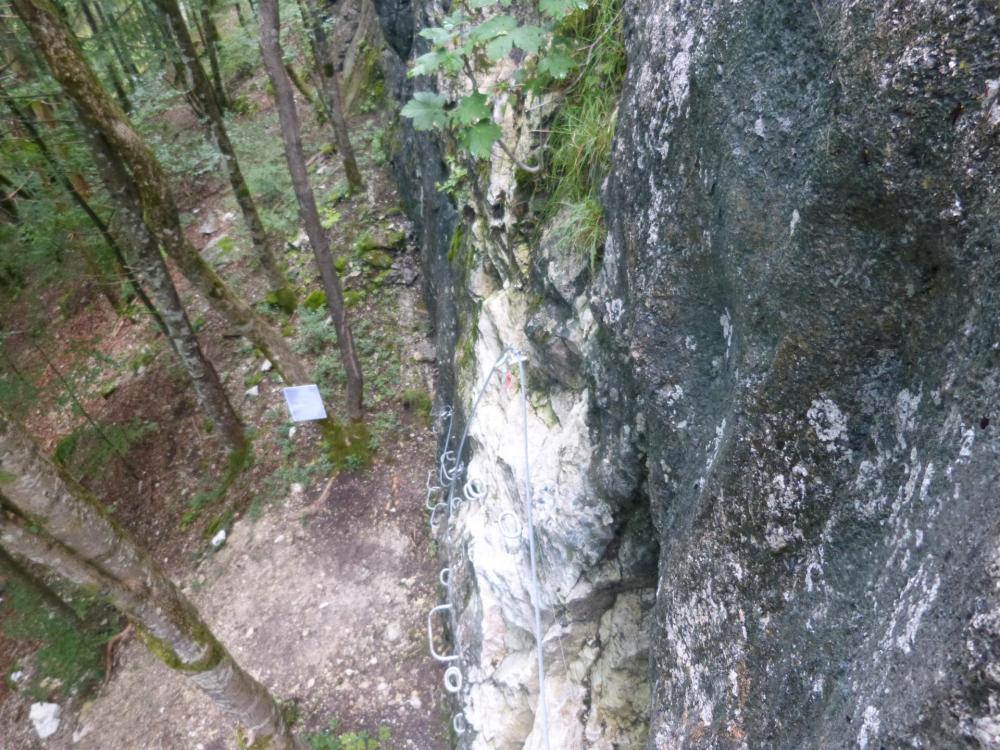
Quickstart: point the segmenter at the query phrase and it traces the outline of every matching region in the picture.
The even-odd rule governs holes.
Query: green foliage
[[[45,699],[56,689],[64,695],[82,694],[97,686],[103,676],[103,647],[114,633],[119,621],[110,608],[98,598],[80,593],[75,596],[75,609],[81,620],[74,621],[64,614],[53,610],[39,592],[14,580],[9,580],[0,607],[0,618],[4,635],[11,640],[41,644],[33,659],[36,666],[27,692],[37,699]]]
[[[584,71],[576,84],[566,92],[550,126],[549,151],[545,180],[551,194],[550,216],[564,203],[579,203],[595,196],[610,167],[610,155],[616,119],[618,97],[624,76],[626,64],[621,13],[622,0],[600,0],[585,12],[572,15],[563,24],[564,33],[584,41],[577,55]]]
[[[587,0],[540,0],[539,11],[545,20],[544,25],[523,24],[509,14],[484,15],[482,11],[497,5],[508,8],[511,0],[465,0],[436,27],[424,28],[419,35],[431,43],[431,50],[417,58],[408,74],[412,77],[440,74],[447,80],[455,81],[464,76],[461,86],[465,89],[471,83],[472,92],[451,103],[443,94],[418,90],[401,111],[402,115],[412,119],[416,130],[449,129],[456,133],[461,148],[476,158],[487,159],[503,133],[493,118],[498,93],[537,92],[565,77],[576,64],[568,36],[561,32],[561,23],[569,14],[588,8]],[[482,87],[476,77],[477,71],[510,55],[515,49],[519,51],[519,70],[513,79]]]
[[[324,306],[313,309],[306,307],[300,308],[300,337],[297,347],[300,352],[313,355],[324,354],[328,349],[336,348],[336,333],[334,327],[328,321],[328,314],[325,307],[325,294],[324,296]]]
[[[563,204],[563,211],[556,217],[557,223],[554,230],[556,241],[575,248],[577,252],[587,254],[590,263],[591,271],[595,271],[599,262],[598,251],[605,241],[606,231],[602,207],[594,195],[589,195],[578,201]]]
[[[339,732],[339,722],[334,719],[329,722],[328,728],[318,733],[312,734],[307,737],[307,742],[312,750],[391,750],[389,743],[391,739],[391,731],[386,727],[381,727],[374,736],[363,730],[359,732]]]
[[[432,399],[430,395],[424,389],[410,389],[405,391],[401,395],[400,400],[404,407],[413,411],[423,426],[429,427],[431,423]]]
[[[326,310],[327,302],[326,295],[323,290],[315,290],[307,295],[303,302],[303,307],[307,310],[314,313]]]
[[[290,315],[295,311],[297,304],[297,297],[295,291],[287,286],[285,286],[279,289],[272,290],[265,295],[265,302],[270,306],[280,310],[286,314]]]
[[[83,480],[95,477],[110,462],[127,455],[130,450],[148,435],[158,430],[159,426],[156,422],[134,419],[127,424],[109,423],[94,425],[86,423],[58,441],[54,454],[55,461],[66,467],[76,478]]]

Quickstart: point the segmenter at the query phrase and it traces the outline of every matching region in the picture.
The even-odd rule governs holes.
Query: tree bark
[[[240,167],[236,153],[228,135],[221,108],[214,91],[197,56],[194,44],[184,20],[177,0],[154,0],[157,7],[167,20],[177,44],[188,76],[191,95],[198,100],[199,110],[205,113],[201,118],[206,129],[222,156],[232,188],[250,234],[255,252],[273,290],[287,294],[291,293],[246,181]]]
[[[140,281],[128,263],[125,253],[105,222],[100,217],[85,198],[77,183],[63,173],[45,141],[29,117],[9,98],[5,97],[5,104],[27,133],[45,161],[74,201],[96,228],[112,252],[119,267],[129,280],[137,295],[160,329],[170,336],[158,311],[146,293]],[[109,296],[109,301],[118,308]]]
[[[112,86],[125,112],[131,112],[132,106],[128,96],[128,88],[124,85],[113,64],[108,63],[105,69]],[[86,22],[96,43],[101,47],[102,28],[87,0],[80,0],[80,6]],[[116,46],[113,51],[127,79],[129,74],[124,60]]]
[[[206,51],[208,55],[217,104],[220,109],[227,109],[229,106],[224,84],[221,74],[221,68],[219,62],[217,47],[221,38],[209,6],[209,0],[202,0],[200,12],[203,26],[205,30]]]
[[[0,411],[0,517],[0,543],[7,550],[45,566],[79,585],[95,585],[136,625],[149,649],[170,667],[186,675],[241,727],[240,745],[290,750],[306,750],[305,744],[291,733],[273,696],[237,664],[201,618],[194,606],[125,532],[115,526],[91,495],[61,472],[7,416]],[[30,529],[36,525],[42,528],[37,534]]]
[[[111,21],[105,12],[100,0],[93,0],[95,9],[104,31],[108,38],[108,42],[126,77],[131,81],[137,80],[140,75],[138,69],[127,50],[127,45],[123,46],[118,37],[117,23]]]
[[[328,237],[322,228],[313,192],[310,186],[302,147],[300,126],[291,87],[284,70],[279,36],[280,24],[277,0],[260,0],[259,11],[262,56],[275,92],[286,158],[300,212],[323,283],[328,305],[337,333],[338,344],[347,379],[347,412],[352,421],[363,417],[363,379],[346,312],[340,280],[334,268]]]
[[[81,55],[71,32],[47,0],[12,0],[12,4],[46,58],[53,75],[76,105],[90,127],[102,136],[117,158],[128,167],[140,208],[139,212],[148,232],[175,261],[183,274],[228,322],[249,338],[289,381],[307,383],[305,369],[279,332],[270,326],[227,286],[221,278],[185,238],[178,211],[163,168],[124,114],[106,93]]]
[[[296,69],[291,61],[284,63],[284,69],[288,78],[306,101],[310,104],[316,115],[318,123],[322,125],[326,122],[326,112],[323,104],[309,88],[307,83]]]
[[[209,360],[205,357],[176,290],[160,250],[160,246],[143,219],[142,208],[133,183],[121,165],[113,150],[101,134],[87,128],[84,122],[98,168],[108,189],[119,208],[119,221],[134,253],[133,266],[146,285],[163,322],[172,346],[190,378],[201,407],[220,431],[227,444],[234,453],[247,451],[247,441],[242,423],[230,403],[217,373]]]
[[[315,61],[320,72],[322,98],[335,135],[336,144],[340,153],[349,188],[352,193],[363,190],[364,184],[351,143],[347,126],[333,52],[323,24],[325,19],[318,9],[316,0],[304,0],[306,18],[304,19],[313,40]]]

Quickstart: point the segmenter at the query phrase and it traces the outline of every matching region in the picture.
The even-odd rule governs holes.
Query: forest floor
[[[352,118],[352,134],[368,187],[363,195],[345,196],[339,159],[322,148],[325,136],[300,102],[314,186],[342,271],[366,381],[368,437],[364,450],[346,453],[331,448],[317,424],[289,422],[277,373],[174,274],[206,352],[219,370],[232,401],[254,434],[254,462],[221,499],[214,491],[225,462],[164,339],[147,318],[120,318],[103,298],[77,283],[48,284],[31,290],[2,311],[5,331],[24,331],[6,340],[10,365],[21,380],[20,415],[36,437],[93,493],[179,583],[238,662],[282,699],[294,702],[300,731],[312,735],[336,724],[331,737],[347,732],[388,733],[380,749],[444,750],[448,742],[439,670],[426,653],[425,613],[437,602],[435,552],[423,508],[425,477],[434,463],[435,439],[429,414],[434,365],[420,293],[419,264],[392,186],[379,161],[385,117],[375,109]],[[32,644],[6,638],[0,630],[0,750],[41,750],[45,748],[211,750],[236,747],[233,724],[181,676],[157,661],[136,638],[126,639],[107,682],[85,697],[62,689],[58,681],[31,685]],[[285,260],[301,301],[319,288],[308,244],[299,233],[273,112],[260,73],[241,84],[240,95],[248,110],[231,124],[252,188],[269,194],[270,224],[286,228]],[[172,168],[190,236],[230,283],[251,300],[262,300],[265,292],[246,251],[249,246],[234,202],[216,167],[193,168],[178,156]],[[260,302],[257,307],[287,333],[310,368],[336,421],[343,398],[343,377],[325,310],[301,306],[290,318]],[[163,159],[183,152],[168,145],[200,140],[197,123],[176,99],[146,126]],[[28,718],[29,705],[41,697],[63,706],[62,720],[55,736],[39,741]],[[209,541],[222,528],[229,536],[218,550]]]

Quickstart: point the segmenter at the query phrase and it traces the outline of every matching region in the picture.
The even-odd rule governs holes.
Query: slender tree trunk
[[[0,411],[0,522],[0,543],[5,549],[49,568],[77,584],[97,586],[136,625],[149,649],[169,666],[187,676],[240,725],[240,745],[283,750],[306,750],[305,744],[291,733],[273,696],[237,664],[201,618],[193,605],[127,534],[112,524],[95,499],[52,464],[23,432]],[[32,524],[39,524],[43,530],[32,534]]]
[[[304,0],[305,22],[312,36],[315,61],[320,73],[322,84],[322,97],[335,135],[336,143],[341,156],[350,192],[357,192],[365,187],[350,140],[333,53],[324,25],[325,17],[319,11],[316,0]]]
[[[242,29],[246,29],[246,21],[241,4],[237,1],[238,2],[233,3],[237,16],[239,25]]]
[[[221,73],[217,48],[221,37],[211,13],[211,9],[208,4],[208,0],[202,0],[200,12],[202,24],[205,30],[206,51],[208,55],[216,99],[218,107],[223,110],[229,107],[228,99]]]
[[[126,51],[127,47],[123,47],[118,37],[118,31],[115,23],[110,22],[105,12],[100,0],[94,0],[94,6],[102,27],[108,39],[109,44],[127,79],[133,81],[139,78],[139,71],[131,57]]]
[[[324,124],[327,120],[323,103],[310,88],[308,83],[305,81],[292,62],[286,62],[283,67],[288,78],[303,97],[313,109],[320,124]]]
[[[113,88],[125,112],[131,112],[132,106],[128,96],[128,91],[113,64],[109,63],[104,67]],[[99,46],[103,46],[102,41],[106,35],[102,33],[102,27],[87,0],[80,0],[80,6],[87,24],[95,41]],[[118,49],[113,46],[113,51],[126,77],[129,75],[125,62]],[[115,42],[108,37],[114,46]]]
[[[193,41],[185,23],[177,0],[155,0],[157,6],[170,25],[189,78],[191,95],[199,100],[199,109],[204,112],[203,123],[222,156],[232,188],[250,234],[256,255],[267,276],[272,290],[288,298],[292,293],[282,272],[250,191],[240,167],[235,150],[229,138],[222,112],[214,92],[197,57]]]
[[[121,246],[111,232],[108,226],[100,217],[88,202],[79,188],[78,184],[64,174],[52,153],[29,117],[8,97],[4,97],[5,104],[27,133],[46,162],[75,202],[96,228],[112,252],[119,267],[129,280],[137,295],[163,333],[170,336],[158,311],[151,301],[138,278],[132,269]]]
[[[16,199],[15,184],[8,178],[0,173],[0,215],[5,216],[7,223],[17,223],[19,220],[19,214],[16,203]]]
[[[148,232],[176,262],[181,271],[228,322],[249,338],[289,381],[307,383],[305,369],[279,332],[269,325],[230,289],[193,246],[185,238],[178,211],[163,168],[128,120],[103,89],[77,48],[74,37],[47,0],[12,0],[12,4],[45,56],[54,76],[77,106],[86,123],[104,138],[117,159],[128,167],[140,207],[138,212]]]
[[[338,345],[347,378],[347,411],[351,419],[357,420],[363,417],[363,379],[359,360],[355,349],[344,303],[340,280],[334,268],[327,235],[322,228],[313,192],[310,186],[302,147],[300,127],[292,90],[284,71],[280,41],[280,22],[277,0],[260,0],[261,47],[264,63],[275,92],[286,158],[301,215],[323,283],[328,305],[337,333]]]
[[[201,406],[219,430],[227,444],[235,452],[245,452],[247,447],[244,429],[227,396],[217,373],[202,351],[160,251],[160,245],[150,232],[143,218],[142,207],[134,185],[116,157],[115,153],[101,134],[88,132],[99,169],[108,188],[119,207],[119,220],[135,254],[134,267],[147,286],[166,328],[171,343],[190,378]]]

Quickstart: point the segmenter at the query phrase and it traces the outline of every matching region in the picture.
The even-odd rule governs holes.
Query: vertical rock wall
[[[628,4],[630,63],[605,207],[612,227],[604,273],[611,295],[624,301],[612,329],[645,401],[650,497],[661,542],[660,579],[652,636],[654,688],[651,748],[1000,747],[998,530],[1000,340],[998,211],[1000,24],[992,2],[671,2],[636,0]]]
[[[508,346],[527,355],[528,436],[535,504],[550,746],[556,748],[642,747],[648,731],[648,626],[655,584],[656,548],[637,455],[642,435],[633,410],[606,417],[596,410],[587,372],[604,359],[588,295],[589,264],[546,234],[540,241],[519,234],[515,214],[520,200],[512,163],[502,156],[481,167],[481,175],[463,198],[448,197],[434,187],[447,177],[441,139],[433,134],[416,133],[405,120],[399,124],[393,166],[409,214],[417,220],[424,261],[425,289],[438,343],[440,405],[455,405],[454,434],[448,448],[457,449],[458,435],[469,425],[462,482],[477,478],[489,493],[483,500],[459,503],[447,533],[441,532],[442,565],[450,564],[448,599],[455,611],[451,644],[460,651],[464,687],[452,703],[470,728],[455,740],[460,748],[508,750],[543,747],[538,705],[536,654],[526,530],[513,540],[503,532],[525,521],[523,418],[516,367],[493,376],[470,423],[468,413],[495,361]],[[404,60],[423,51],[417,32],[440,10],[434,3],[377,2],[389,49],[384,60],[390,89],[400,102],[409,97],[413,84],[405,78]],[[514,111],[503,120],[506,142],[519,150],[531,145],[524,134],[538,121]],[[593,439],[600,419],[628,448],[601,452]],[[621,402],[627,397],[625,384],[615,390]],[[510,74],[500,65],[488,75]],[[435,82],[419,81],[422,90]]]
[[[515,346],[529,356],[529,446],[536,497],[552,748],[943,748],[1000,746],[1000,504],[998,161],[1000,62],[997,5],[987,0],[743,2],[630,0],[625,9],[629,63],[605,205],[610,232],[598,274],[557,242],[551,226],[535,241],[515,229],[520,196],[509,162],[491,162],[468,199],[457,202],[434,188],[446,175],[441,140],[400,124],[394,171],[421,233],[427,298],[436,328],[443,403],[454,403],[460,430],[481,382],[504,347]],[[500,515],[523,512],[520,395],[515,373],[494,378],[471,425],[465,474],[486,484],[488,499],[459,504],[452,531],[450,596],[465,685],[454,705],[471,726],[457,741],[460,748],[540,748],[526,547],[501,533]],[[375,4],[388,44],[385,60],[389,88],[401,102],[410,95],[403,62],[421,51],[415,33],[441,10],[430,0],[378,0]],[[530,118],[515,112],[503,122],[507,142],[530,149]]]

